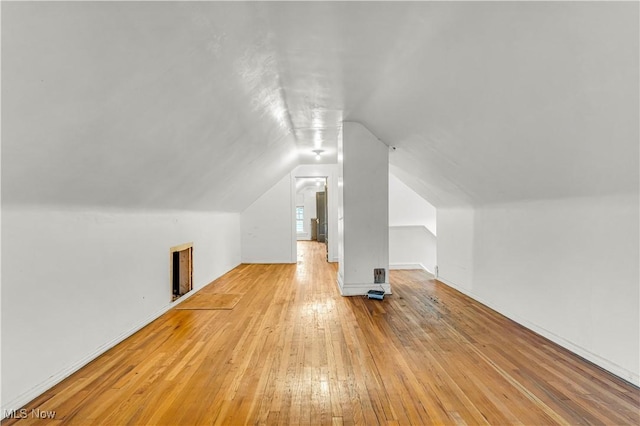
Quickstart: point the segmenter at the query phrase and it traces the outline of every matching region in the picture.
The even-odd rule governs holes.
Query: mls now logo
[[[26,409],[21,409],[17,410],[3,410],[3,417],[10,419],[24,419],[28,418],[47,419],[54,419],[56,415],[56,411],[48,411],[37,409],[28,410]]]

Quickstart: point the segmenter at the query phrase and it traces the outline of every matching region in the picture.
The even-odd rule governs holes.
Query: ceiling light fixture
[[[320,160],[321,158],[321,154],[325,151],[321,149],[316,149],[311,151],[315,153],[315,156],[316,160]]]

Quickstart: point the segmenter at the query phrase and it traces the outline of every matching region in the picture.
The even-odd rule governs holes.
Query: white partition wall
[[[294,213],[295,195],[290,176],[288,173],[278,182],[241,213],[241,231],[242,263],[296,263],[295,246],[295,222]]]
[[[364,294],[371,289],[383,289],[387,292],[391,291],[388,276],[389,257],[388,208],[388,147],[375,137],[372,133],[359,123],[345,122],[343,126],[343,137],[338,146],[339,201],[339,268],[338,281],[342,295],[353,295]],[[377,267],[385,270],[385,283],[374,284],[374,271]]]

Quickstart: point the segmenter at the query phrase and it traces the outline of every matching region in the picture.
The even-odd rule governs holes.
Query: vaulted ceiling
[[[310,151],[323,148],[322,162],[335,162],[335,148],[342,121],[360,121],[386,144],[398,147],[390,156],[391,171],[436,206],[592,195],[638,191],[639,147],[639,60],[638,3],[459,2],[2,2],[2,204],[42,204],[241,211],[299,163],[317,162]]]

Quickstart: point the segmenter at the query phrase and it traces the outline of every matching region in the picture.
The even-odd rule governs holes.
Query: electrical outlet
[[[373,272],[374,272],[374,283],[385,283],[385,269],[383,268],[375,268]]]

